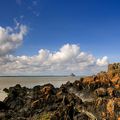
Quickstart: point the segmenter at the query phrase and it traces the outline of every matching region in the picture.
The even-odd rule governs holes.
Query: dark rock
[[[5,112],[0,112],[0,120],[5,120]]]
[[[8,107],[4,102],[0,101],[0,111],[3,110],[7,110],[8,108]]]
[[[6,88],[4,88],[3,91],[7,93],[9,93],[9,90]]]
[[[81,113],[77,114],[74,118],[74,120],[91,120],[87,115],[83,113]]]
[[[118,91],[114,91],[114,96],[118,98],[120,98],[120,90]]]

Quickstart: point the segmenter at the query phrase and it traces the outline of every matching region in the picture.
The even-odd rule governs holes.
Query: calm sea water
[[[55,77],[0,77],[0,100],[2,101],[6,96],[6,94],[2,91],[4,88],[8,88],[12,86],[16,86],[14,85],[19,84],[22,86],[25,86],[31,88],[35,86],[36,85],[43,85],[49,83],[53,84],[55,87],[60,87],[63,83],[64,85],[67,81],[74,82],[75,80],[79,80],[81,78],[79,77],[74,76],[76,77],[69,76],[65,77],[57,77],[53,76]]]

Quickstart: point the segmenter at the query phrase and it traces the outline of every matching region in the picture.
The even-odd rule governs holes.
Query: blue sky
[[[4,28],[7,26],[14,28],[16,22],[23,25],[27,26],[27,33],[24,37],[22,44],[18,49],[13,51],[12,55],[17,56],[23,56],[21,55],[29,56],[33,56],[37,54],[40,49],[46,49],[54,53],[58,51],[63,46],[67,44],[71,45],[74,44],[79,46],[81,50],[88,54],[92,54],[96,59],[101,59],[106,55],[110,62],[118,62],[120,58],[120,51],[119,47],[120,43],[120,1],[118,0],[10,0],[0,0],[0,26]]]

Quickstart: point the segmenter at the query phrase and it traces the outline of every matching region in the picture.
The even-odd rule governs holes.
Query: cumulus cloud
[[[109,57],[105,56],[101,59],[97,59],[96,65],[97,64],[99,66],[104,66],[108,64],[108,58]]]
[[[24,25],[20,25],[18,24],[15,28],[7,27],[5,28],[0,26],[0,56],[4,56],[10,53],[20,46],[23,40],[23,38],[27,31],[27,27]]]
[[[101,59],[97,59],[91,54],[89,54],[80,50],[80,46],[75,44],[64,44],[59,50],[55,52],[52,52],[48,50],[44,49],[40,49],[38,52],[38,54],[31,56],[14,56],[9,54],[4,56],[0,57],[0,69],[1,73],[5,74],[9,74],[10,73],[14,75],[15,74],[31,74],[29,75],[36,74],[44,74],[46,73],[51,74],[49,73],[56,74],[67,73],[74,72],[83,73],[87,71],[91,72],[93,70],[97,67],[103,66],[107,64],[107,58],[106,56]],[[1,71],[5,70],[4,71],[4,72]]]
[[[54,62],[60,62],[58,61],[63,62],[64,62],[68,61],[73,58],[74,58],[79,54],[80,50],[79,46],[72,44],[74,45],[67,44],[65,45],[62,46],[64,47],[61,47],[59,51],[54,54],[52,54],[51,60]]]
[[[107,56],[105,56],[102,58],[97,58],[91,54],[89,54],[86,52],[82,51],[79,45],[75,44],[67,44],[63,45],[60,49],[56,51],[52,51],[45,49],[40,49],[36,55],[30,56],[24,55],[20,56],[16,56],[11,53],[18,48],[22,43],[27,32],[27,27],[28,26],[17,23],[15,24],[17,24],[15,28],[9,27],[5,27],[5,28],[0,26],[0,75],[31,75],[50,74],[62,74],[74,72],[76,73],[76,72],[81,74],[88,73],[94,73],[98,71],[96,70],[100,70],[102,69],[108,64],[108,60]]]

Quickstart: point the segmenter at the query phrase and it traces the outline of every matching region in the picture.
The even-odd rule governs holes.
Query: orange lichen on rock
[[[120,116],[119,116],[117,120],[120,120]]]
[[[114,100],[113,99],[109,99],[107,104],[106,107],[108,115],[110,119],[110,120],[114,120],[115,117],[114,112]]]
[[[120,80],[120,78],[118,74],[116,74],[111,80],[113,84],[118,84],[118,83]]]
[[[106,120],[106,113],[104,112],[101,113],[102,120]]]
[[[118,91],[120,89],[120,85],[118,84],[114,85],[114,86]]]
[[[110,87],[106,89],[108,90],[107,91],[108,95],[112,97],[113,95],[113,91],[115,90],[111,87]]]
[[[88,85],[94,82],[94,80],[93,76],[89,76],[84,78],[83,83]]]

